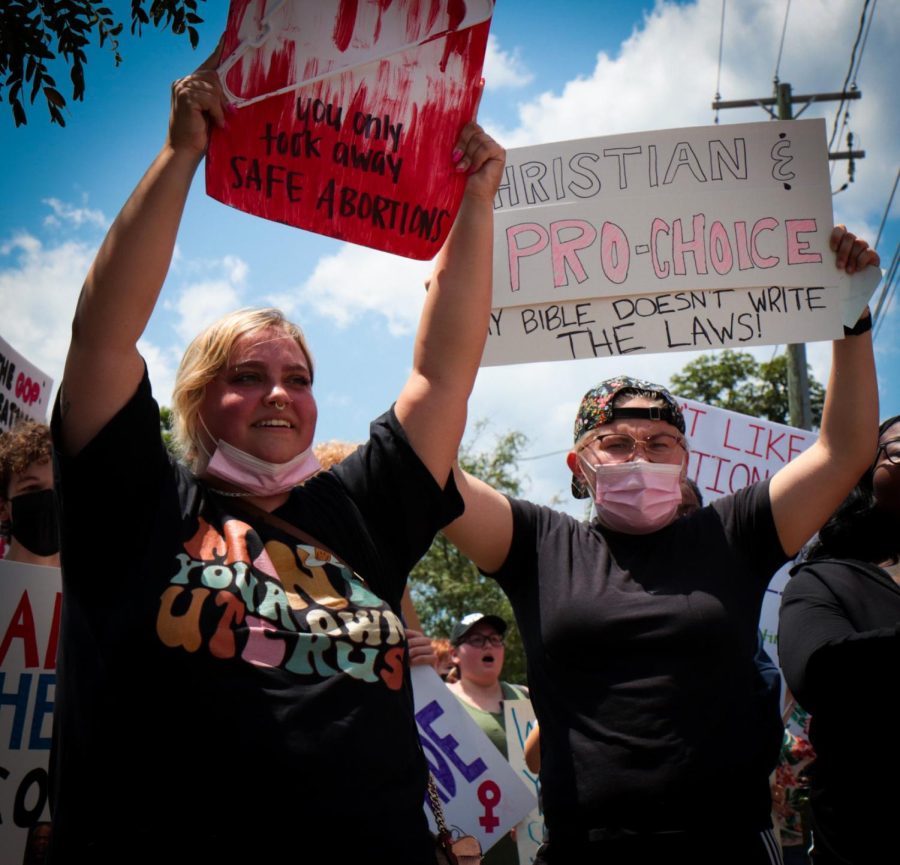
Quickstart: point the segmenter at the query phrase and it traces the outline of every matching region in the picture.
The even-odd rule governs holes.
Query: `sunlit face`
[[[900,464],[892,463],[888,456],[888,452],[895,453],[900,449],[900,421],[889,427],[879,439],[880,447],[876,461],[873,476],[873,488],[878,507],[894,512],[900,516]]]
[[[305,354],[293,338],[273,327],[244,336],[236,341],[226,365],[206,387],[200,408],[200,414],[212,438],[212,442],[200,429],[207,448],[212,451],[218,439],[270,463],[285,463],[311,446],[317,418],[317,409],[311,386],[311,371]]]
[[[488,686],[494,684],[499,678],[502,670],[505,654],[504,645],[494,646],[488,642],[482,647],[477,647],[468,642],[463,642],[453,648],[452,659],[459,669],[460,680],[469,680],[479,685]],[[468,641],[474,636],[499,637],[498,631],[489,623],[481,622],[473,626],[467,633],[464,640]]]
[[[653,436],[666,436],[683,443],[683,437],[676,427],[666,421],[645,419],[627,418],[614,420],[609,423],[597,427],[585,438],[585,442],[567,455],[567,463],[570,469],[576,476],[586,479],[589,489],[592,485],[591,466],[604,463],[609,461],[597,443],[598,436],[614,434],[630,436],[640,443]],[[686,464],[687,453],[684,447],[678,445],[666,456],[653,455],[651,460],[647,447],[638,445],[626,462],[647,461],[668,464]],[[635,395],[616,405],[621,408],[649,408],[658,405],[651,398],[641,395]]]

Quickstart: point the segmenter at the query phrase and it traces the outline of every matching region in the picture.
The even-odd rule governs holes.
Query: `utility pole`
[[[853,100],[861,98],[861,92],[857,90],[843,92],[799,95],[793,95],[791,85],[776,81],[774,97],[768,98],[731,101],[715,100],[712,104],[713,109],[752,107],[761,107],[775,119],[782,120],[796,119],[793,113],[793,104],[806,103],[796,116],[797,118],[812,102]],[[810,430],[812,425],[805,343],[787,345],[789,417],[790,426]],[[864,151],[851,150],[829,153],[829,160],[849,159],[852,165],[853,160],[866,157]],[[770,109],[773,105],[777,110],[777,114]]]

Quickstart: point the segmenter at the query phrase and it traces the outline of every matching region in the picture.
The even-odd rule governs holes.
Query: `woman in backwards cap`
[[[681,483],[687,464],[684,417],[672,396],[657,384],[625,377],[606,380],[586,394],[577,412],[573,450],[567,455],[575,496],[595,498],[596,519],[587,524],[551,509],[508,498],[459,469],[456,479],[466,504],[465,514],[444,531],[460,550],[500,583],[512,602],[527,654],[530,692],[540,725],[542,796],[549,837],[537,860],[543,863],[627,862],[766,863],[781,861],[771,832],[768,766],[752,720],[757,672],[753,661],[761,602],[771,575],[823,524],[870,463],[876,440],[879,409],[867,311],[846,338],[835,342],[832,373],[818,442],[775,475],[691,513],[680,515]],[[830,238],[838,267],[850,273],[878,263],[878,255],[840,226]]]

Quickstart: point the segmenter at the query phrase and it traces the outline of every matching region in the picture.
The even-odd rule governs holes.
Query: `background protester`
[[[891,858],[895,843],[896,796],[892,786],[900,774],[900,747],[891,732],[881,735],[882,728],[896,717],[897,702],[892,676],[900,657],[900,416],[882,423],[874,462],[820,532],[807,561],[795,568],[783,594],[779,632],[779,654],[786,680],[800,705],[812,715],[808,733],[817,757],[809,769],[813,862],[817,865],[881,862]],[[874,741],[874,751],[862,743]]]
[[[435,669],[439,676],[447,683],[456,682],[458,678],[454,664],[451,657],[452,653],[452,647],[450,641],[445,638],[431,638],[431,644],[435,657]]]
[[[604,382],[586,394],[576,415],[574,445],[567,458],[576,497],[594,496],[597,518],[589,525],[554,510],[504,496],[470,475],[456,471],[467,510],[444,532],[484,573],[493,575],[510,598],[526,651],[531,696],[540,726],[542,799],[549,840],[537,857],[543,863],[690,861],[741,864],[778,862],[779,852],[771,829],[770,762],[763,759],[755,724],[757,628],[763,596],[771,576],[816,531],[851,488],[871,458],[877,426],[877,391],[867,313],[852,335],[834,343],[832,372],[819,440],[772,477],[680,517],[681,483],[687,464],[684,418],[676,401],[661,386],[624,376]],[[868,245],[839,226],[830,237],[837,267],[852,272],[879,261]],[[709,796],[726,779],[727,795]]]
[[[435,263],[409,376],[392,409],[372,423],[369,441],[329,471],[321,471],[311,451],[317,416],[313,360],[302,333],[276,310],[243,310],[224,317],[194,338],[180,365],[174,390],[175,434],[183,462],[174,461],[160,439],[159,414],[138,344],[166,277],[191,180],[207,148],[210,125],[225,124],[225,106],[213,56],[193,74],[173,84],[168,140],[109,230],[87,277],[77,308],[53,430],[60,468],[64,596],[52,758],[53,861],[107,863],[164,861],[386,861],[419,865],[435,860],[423,809],[427,773],[413,718],[405,634],[398,613],[407,575],[440,527],[462,511],[451,470],[465,423],[466,405],[481,355],[490,306],[493,198],[503,169],[504,151],[473,123],[464,128],[452,154],[434,154],[434,170],[451,182],[455,172],[466,177],[458,219]],[[460,346],[455,335],[472,328],[483,340]]]
[[[54,567],[59,567],[59,531],[54,489],[50,432],[47,425],[28,420],[19,422],[11,431],[0,434],[0,528],[8,542],[6,560]]]
[[[473,719],[508,761],[508,755],[504,703],[509,700],[529,699],[527,689],[500,680],[504,658],[504,636],[507,630],[507,623],[500,616],[472,613],[463,617],[454,627],[451,633],[451,659],[457,679],[448,683],[448,687]],[[508,833],[486,853],[483,860],[486,865],[519,865],[517,846],[512,833]]]

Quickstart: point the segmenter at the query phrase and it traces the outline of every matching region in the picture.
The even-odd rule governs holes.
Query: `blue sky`
[[[718,85],[724,100],[770,95],[788,0],[727,0],[720,72],[719,57],[722,0],[643,2],[500,0],[495,11],[480,121],[508,147],[559,140],[714,122],[710,103]],[[142,345],[159,400],[167,403],[175,368],[188,338],[221,313],[243,305],[281,304],[307,331],[317,363],[317,396],[320,406],[319,439],[362,440],[369,420],[389,406],[407,376],[427,263],[408,261],[252,218],[205,197],[201,169],[190,196],[171,273]],[[214,46],[225,21],[226,3],[203,3],[200,47],[193,53],[185,40],[150,29],[139,39],[122,36],[123,65],[116,69],[107,50],[91,50],[85,103],[69,103],[66,129],[51,126],[41,105],[30,107],[28,126],[15,129],[6,103],[0,104],[0,143],[5,163],[0,216],[0,335],[59,382],[69,326],[82,279],[107,226],[165,139],[170,81],[192,70]],[[570,443],[572,419],[580,396],[598,380],[622,372],[665,383],[695,354],[678,353],[488,369],[482,372],[471,401],[470,419],[487,418],[494,434],[517,428],[528,436],[530,497],[546,503],[558,496],[568,508],[568,474],[560,454]],[[850,128],[868,157],[857,162],[855,183],[833,197],[836,217],[874,241],[900,161],[900,121],[896,93],[900,20],[895,4],[877,3],[856,79],[864,98],[850,105]],[[848,69],[864,0],[792,0],[778,73],[798,93],[840,91]],[[883,416],[900,413],[900,310],[896,301],[879,327],[876,346]],[[900,237],[900,202],[895,202],[879,248],[886,267]],[[808,353],[817,379],[827,380],[831,347],[812,343]],[[766,120],[762,109],[722,111],[721,124]],[[824,116],[831,131],[836,103],[809,107],[804,117]],[[834,165],[833,189],[846,181],[846,163]],[[774,347],[753,350],[761,359],[771,358]],[[129,3],[111,2],[114,11],[126,15]]]

